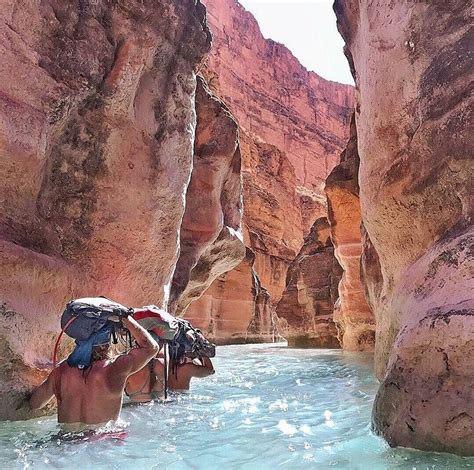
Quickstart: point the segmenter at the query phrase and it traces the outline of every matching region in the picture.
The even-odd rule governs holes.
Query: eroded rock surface
[[[58,332],[59,315],[66,301],[73,297],[102,294],[128,305],[140,305],[152,301],[158,305],[166,305],[179,247],[179,230],[184,211],[186,189],[191,175],[195,124],[195,68],[211,45],[203,6],[194,0],[136,1],[107,2],[102,0],[65,2],[52,0],[22,3],[6,0],[1,5],[0,122],[0,255],[2,270],[0,293],[0,338],[2,354],[0,368],[0,418],[17,418],[21,415],[15,411],[23,391],[39,383],[50,365],[54,338]]]
[[[316,221],[307,237],[301,251],[288,269],[286,284],[286,288],[276,310],[279,321],[279,332],[287,339],[289,346],[306,346],[326,348],[340,348],[338,333],[333,317],[334,306],[338,296],[338,286],[342,273],[342,269],[334,255],[334,249],[331,239],[330,226],[326,218],[321,218]]]
[[[209,57],[201,71],[205,76],[212,91],[224,101],[238,122],[240,132],[244,197],[243,231],[245,244],[255,255],[253,270],[246,268],[246,285],[251,285],[254,273],[270,295],[270,303],[274,308],[284,292],[287,269],[302,247],[304,238],[317,218],[327,215],[326,198],[324,192],[324,180],[336,164],[348,138],[348,121],[352,111],[353,87],[328,81],[305,69],[285,46],[263,38],[255,18],[235,0],[205,0],[210,28],[213,34],[213,46]],[[233,279],[230,274],[219,280],[221,292],[226,279]],[[223,311],[218,314],[223,318],[228,314]]]
[[[275,340],[276,330],[274,311],[270,301],[270,296],[267,290],[263,288],[253,268],[255,260],[255,256],[248,248],[246,258],[233,270],[226,273],[219,277],[201,297],[190,305],[186,313],[186,318],[205,333],[206,337],[210,338],[218,344],[226,344],[256,342],[271,342]]]
[[[354,116],[351,122],[351,134],[347,147],[341,155],[341,160],[339,165],[335,167],[327,179],[325,188],[328,201],[328,217],[331,227],[331,235],[335,248],[335,255],[344,271],[339,286],[339,297],[335,305],[334,320],[338,327],[343,349],[353,351],[373,351],[375,343],[375,318],[365,299],[364,287],[361,282],[360,261],[362,252],[361,223],[358,180],[359,158],[357,147],[357,139]]]
[[[365,228],[364,240],[363,273],[370,304],[377,318],[376,359],[377,373],[382,382],[374,407],[373,426],[391,444],[470,455],[474,454],[474,307],[472,283],[473,266],[472,133],[472,35],[471,5],[461,0],[443,2],[339,1],[335,3],[339,28],[347,44],[347,55],[354,69],[357,88],[356,122],[360,159],[359,182],[362,220]]]
[[[179,315],[208,288],[214,279],[237,266],[244,258],[246,253],[241,228],[242,206],[241,159],[237,124],[224,104],[211,93],[202,77],[198,77],[196,96],[197,125],[195,138],[193,171],[186,195],[186,207],[180,231],[180,255],[175,269],[171,290],[170,311]]]

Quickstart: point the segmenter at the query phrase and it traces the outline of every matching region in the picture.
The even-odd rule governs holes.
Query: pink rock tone
[[[187,190],[185,211],[180,232],[180,254],[175,270],[171,290],[171,298],[170,311],[180,314],[209,287],[214,279],[237,266],[244,258],[246,253],[241,230],[242,205],[241,160],[238,136],[238,127],[232,116],[220,100],[213,96],[202,77],[198,77],[196,96],[197,127],[194,148],[194,162],[191,180]]]
[[[285,152],[295,171],[298,183],[319,196],[323,195],[324,180],[339,160],[339,156],[347,140],[347,128],[353,104],[353,87],[325,80],[313,72],[308,72],[284,45],[264,38],[254,17],[235,0],[204,0],[207,10],[209,26],[213,35],[213,45],[207,65],[216,75],[218,94],[228,105],[242,129]]]
[[[20,418],[22,414],[16,410],[22,392],[39,383],[51,365],[52,350],[62,308],[68,299],[88,295],[106,295],[129,306],[151,303],[165,307],[179,250],[179,231],[185,208],[185,194],[191,176],[196,115],[195,105],[196,67],[210,47],[210,35],[205,23],[205,9],[195,0],[135,1],[107,2],[66,2],[51,0],[21,4],[8,0],[0,6],[2,65],[0,72],[1,138],[0,165],[0,257],[3,273],[0,289],[0,332],[2,359],[0,366],[0,419]]]
[[[247,249],[247,255],[244,261],[233,270],[219,277],[201,297],[190,305],[186,313],[186,318],[203,331],[206,336],[218,344],[225,344],[257,342],[273,342],[276,338],[276,325],[269,294],[261,285],[253,269],[255,255]]]
[[[375,3],[362,0],[338,0],[335,4],[339,29],[346,42],[347,55],[353,69],[357,87],[356,124],[360,162],[359,175],[361,214],[364,227],[363,278],[369,301],[377,320],[376,345],[376,372],[382,383],[375,401],[373,417],[374,428],[390,445],[474,455],[474,305],[472,283],[473,247],[472,152],[472,63],[469,52],[472,44],[471,5],[467,2],[394,2],[386,0]]]
[[[353,351],[373,351],[375,343],[375,318],[365,298],[364,287],[361,282],[360,261],[362,250],[362,244],[360,228],[361,222],[358,181],[359,157],[357,149],[357,138],[354,117],[351,123],[351,134],[349,142],[341,157],[340,164],[335,167],[327,179],[325,188],[328,201],[328,216],[331,227],[331,235],[335,248],[335,255],[344,270],[339,287],[339,297],[336,303],[334,314],[334,320],[338,326],[343,349]]]
[[[255,18],[235,0],[205,0],[210,28],[213,34],[213,46],[208,59],[201,70],[213,92],[226,103],[239,125],[241,146],[244,199],[243,229],[245,245],[256,255],[252,270],[246,268],[248,286],[252,283],[255,274],[270,296],[270,304],[275,307],[284,291],[287,269],[302,247],[304,238],[317,218],[327,216],[324,181],[338,160],[348,138],[348,124],[353,102],[353,87],[327,81],[305,69],[285,46],[263,38]],[[222,290],[223,279],[232,278],[229,274],[219,280],[220,288],[211,291]],[[235,313],[222,311],[217,314],[222,318]],[[233,332],[227,331],[223,334],[227,337]],[[229,304],[221,303],[222,309]]]
[[[326,218],[321,218],[316,221],[307,237],[300,252],[288,269],[286,284],[286,288],[276,310],[279,321],[279,331],[287,340],[289,346],[301,347],[340,348],[338,333],[333,317],[334,305],[338,297],[338,286],[342,273],[342,269],[334,255],[334,249],[331,239],[330,226]]]

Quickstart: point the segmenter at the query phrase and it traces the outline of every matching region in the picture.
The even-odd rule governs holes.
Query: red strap
[[[52,374],[54,374],[53,379],[54,379],[53,386],[53,390],[59,404],[61,400],[60,391],[61,386],[60,375],[59,370],[57,370],[57,353],[61,338],[65,331],[73,321],[77,320],[77,316],[72,316],[69,320],[59,334],[54,347],[53,356],[53,369]]]

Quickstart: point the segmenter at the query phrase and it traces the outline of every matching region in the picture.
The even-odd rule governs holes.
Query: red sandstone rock
[[[242,206],[241,161],[238,137],[238,127],[232,116],[222,102],[212,95],[203,79],[199,76],[196,94],[197,125],[196,130],[193,171],[186,197],[186,208],[180,231],[180,255],[175,270],[171,290],[171,301],[170,310],[180,315],[193,300],[199,298],[214,279],[238,265],[245,256],[241,227]]]
[[[338,0],[335,5],[339,28],[347,44],[347,55],[354,70],[358,92],[356,122],[360,160],[359,180],[362,221],[365,227],[363,265],[364,281],[377,322],[376,353],[376,369],[382,384],[375,401],[373,418],[375,430],[386,438],[389,444],[474,455],[474,305],[472,285],[473,207],[472,192],[472,62],[469,52],[472,46],[472,31],[469,2],[377,2]]]
[[[183,215],[186,189],[191,175],[195,121],[194,93],[196,84],[194,69],[211,45],[202,5],[194,0],[134,1],[125,0],[114,4],[100,0],[91,2],[49,0],[25,3],[19,9],[17,2],[6,0],[0,6],[2,66],[0,70],[1,141],[0,160],[0,258],[3,272],[0,290],[0,333],[2,356],[0,367],[0,418],[20,417],[15,411],[20,391],[29,389],[40,381],[50,364],[54,337],[58,331],[60,310],[71,297],[103,294],[129,306],[152,302],[165,306],[179,248],[179,229]]]
[[[227,344],[247,342],[270,342],[274,341],[276,333],[273,312],[268,292],[261,285],[253,269],[255,255],[248,249],[246,259],[235,269],[219,277],[204,294],[190,305],[186,312],[186,318],[203,331],[206,336],[218,344]]]
[[[338,333],[333,318],[333,311],[335,302],[338,296],[337,289],[342,274],[342,270],[334,255],[334,249],[330,236],[330,227],[326,218],[321,218],[316,221],[307,237],[300,252],[288,269],[286,288],[276,310],[279,320],[279,332],[287,339],[289,346],[306,346],[328,348],[340,348]]]
[[[256,254],[254,269],[264,288],[268,290],[274,307],[284,291],[287,269],[302,247],[304,237],[317,218],[327,215],[326,200],[323,188],[325,179],[337,162],[348,136],[348,123],[353,101],[352,87],[324,80],[313,72],[308,72],[283,45],[264,39],[253,16],[234,0],[205,0],[210,28],[213,34],[213,46],[203,71],[213,92],[225,101],[240,127],[244,197],[243,229],[245,245]],[[252,270],[246,269],[247,275],[252,277]],[[223,311],[218,314],[223,318],[228,314]],[[245,284],[253,282],[250,277]]]
[[[331,227],[331,234],[335,249],[335,255],[344,270],[339,287],[339,295],[334,314],[334,320],[338,326],[342,342],[342,346],[345,350],[360,351],[372,351],[375,343],[375,318],[366,301],[364,289],[360,277],[360,259],[362,251],[362,247],[360,227],[361,223],[358,180],[359,158],[357,147],[357,138],[354,117],[351,123],[351,136],[347,147],[341,155],[341,163],[335,167],[327,179],[325,188],[328,201],[328,216]]]

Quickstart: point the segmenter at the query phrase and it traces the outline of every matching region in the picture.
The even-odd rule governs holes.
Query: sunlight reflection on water
[[[88,468],[141,469],[155,468],[182,469],[272,469],[276,468],[387,469],[451,469],[474,468],[474,460],[442,454],[432,454],[403,449],[390,449],[370,432],[370,412],[377,385],[372,373],[371,355],[331,351],[287,349],[281,345],[220,346],[215,362],[217,372],[214,376],[194,382],[191,393],[172,396],[169,402],[127,407],[123,411],[120,425],[126,428],[129,437],[122,441],[84,442],[76,443],[51,439],[57,432],[55,420],[50,418],[23,422],[4,423],[0,429],[0,468]]]

